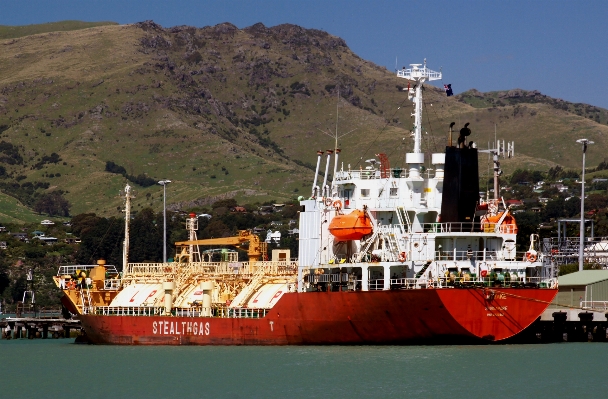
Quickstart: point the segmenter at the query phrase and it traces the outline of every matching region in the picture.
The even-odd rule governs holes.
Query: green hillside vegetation
[[[108,25],[117,25],[117,23],[104,21],[100,22],[68,21],[61,21],[57,22],[54,22],[42,24],[37,24],[22,26],[14,26],[0,25],[0,39],[9,39],[32,35],[51,32],[70,31]]]
[[[165,29],[150,21],[133,25],[107,25],[69,31],[51,32],[0,40],[0,143],[0,155],[6,172],[0,175],[0,189],[33,209],[50,192],[57,192],[70,203],[70,215],[93,212],[104,217],[119,216],[122,202],[118,194],[127,182],[136,188],[135,210],[162,208],[162,187],[148,182],[168,178],[167,199],[170,210],[206,207],[221,199],[234,198],[240,203],[292,200],[311,191],[317,150],[333,148],[337,106],[339,135],[351,132],[339,141],[341,167],[360,168],[363,161],[381,152],[387,153],[392,167],[403,167],[405,152],[411,149],[411,105],[402,89],[408,84],[389,71],[355,55],[342,39],[321,31],[285,24],[268,28],[260,23],[241,30],[228,23],[202,28],[182,26]],[[606,110],[558,101],[540,95],[520,96],[472,91],[448,98],[441,90],[427,84],[425,92],[424,152],[438,152],[444,150],[449,122],[471,123],[472,139],[484,148],[498,130],[498,137],[516,143],[516,157],[501,163],[507,174],[521,167],[546,171],[555,165],[576,169],[581,159],[574,140],[583,136],[595,141],[599,149],[607,143]],[[600,151],[588,151],[588,165],[596,165],[604,158]],[[117,174],[106,169],[109,161],[125,170]]]
[[[28,223],[39,222],[46,218],[34,212],[29,208],[25,206],[15,198],[3,193],[0,193],[0,223]]]

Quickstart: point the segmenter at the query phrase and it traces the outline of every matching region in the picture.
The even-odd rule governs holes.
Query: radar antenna
[[[397,76],[415,82],[414,87],[408,87],[408,98],[414,102],[414,113],[410,115],[415,116],[413,133],[414,139],[414,146],[413,153],[406,154],[406,163],[410,164],[410,177],[420,177],[420,168],[424,161],[424,155],[421,151],[422,111],[422,87],[424,82],[438,80],[442,79],[442,73],[430,70],[426,66],[426,59],[424,59],[424,64],[410,64],[411,68],[407,69],[404,66],[402,70],[397,71]]]

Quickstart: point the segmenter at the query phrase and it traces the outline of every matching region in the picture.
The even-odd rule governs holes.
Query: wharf
[[[569,308],[561,310],[548,309],[530,326],[521,333],[509,340],[509,343],[545,343],[568,342],[608,342],[608,313],[604,310],[596,310]]]
[[[69,338],[72,331],[76,331],[80,334],[81,328],[80,321],[75,319],[53,318],[23,317],[7,317],[0,320],[0,329],[2,333],[2,339],[6,339],[29,338],[27,339],[41,338],[45,339],[50,337],[55,338]]]

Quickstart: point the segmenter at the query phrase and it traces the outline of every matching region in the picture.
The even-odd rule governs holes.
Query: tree
[[[213,209],[225,207],[226,208],[231,208],[237,206],[237,201],[232,198],[228,198],[230,199],[225,199],[219,200],[213,203],[212,206]]]
[[[71,205],[63,196],[60,192],[51,192],[53,193],[44,194],[38,199],[34,205],[34,210],[39,213],[45,213],[51,216],[69,216],[69,212]]]
[[[517,244],[518,250],[522,251],[526,250],[529,246],[529,239],[530,235],[538,233],[540,220],[539,214],[532,212],[525,212],[517,214],[518,237]]]
[[[76,235],[80,237],[81,241],[76,257],[77,261],[82,264],[93,264],[99,259],[105,259],[108,265],[115,265],[119,270],[122,264],[122,246],[124,239],[124,220],[117,218],[110,218],[108,219],[91,214],[82,214],[75,216],[72,220],[72,230]]]
[[[543,215],[546,220],[554,218],[561,218],[564,214],[565,202],[562,197],[558,197],[548,201],[543,211]]]
[[[130,226],[130,241],[129,262],[159,262],[162,260],[163,224],[162,216],[158,219],[151,208],[145,208],[137,213]]]
[[[568,199],[567,199],[564,204],[564,212],[566,217],[572,217],[576,215],[580,214],[580,212],[581,202],[579,197],[572,197]]]

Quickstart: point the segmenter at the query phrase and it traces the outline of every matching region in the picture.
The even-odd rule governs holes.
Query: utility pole
[[[580,232],[579,255],[579,271],[583,271],[584,251],[584,244],[585,224],[584,211],[585,189],[585,158],[587,146],[595,143],[587,139],[580,139],[576,142],[582,144],[583,155],[582,166],[581,193],[581,209]]]
[[[163,186],[163,263],[167,262],[166,245],[166,185],[170,183],[172,181],[164,179],[157,183]]]

